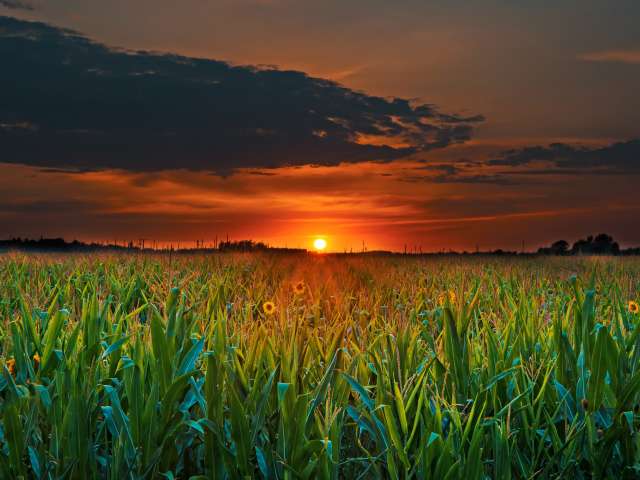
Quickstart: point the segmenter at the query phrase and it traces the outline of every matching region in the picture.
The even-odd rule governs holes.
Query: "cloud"
[[[564,177],[570,176],[574,178],[592,176],[640,176],[640,138],[598,146],[561,143],[552,143],[548,145],[527,145],[500,151],[488,152],[477,152],[473,161],[467,158],[447,158],[446,153],[443,158],[406,170],[397,172],[396,178],[401,182],[440,184],[481,184],[501,186],[531,185],[540,183],[543,177],[549,178],[544,182],[556,180],[565,183]],[[422,161],[426,162],[435,155],[429,155]]]
[[[26,10],[30,11],[34,10],[34,7],[28,3],[24,2],[20,0],[0,0],[0,7],[4,7],[9,9],[20,10]]]
[[[592,52],[579,55],[578,58],[585,61],[596,62],[610,62],[632,64],[640,64],[640,49],[630,50],[615,50]]]
[[[514,185],[518,183],[513,179],[500,173],[480,173],[477,168],[462,168],[468,166],[465,161],[460,161],[460,165],[452,164],[436,164],[417,167],[414,170],[426,171],[430,173],[426,175],[410,175],[398,178],[400,181],[411,182],[423,182],[441,184],[481,184],[504,185]]]
[[[594,148],[557,143],[546,146],[532,146],[504,151],[498,157],[488,161],[487,165],[512,167],[527,166],[538,163],[548,165],[544,169],[519,172],[534,174],[538,172],[543,174],[556,173],[578,172],[582,174],[640,174],[640,138],[624,142],[618,142],[605,146]]]
[[[410,100],[399,98],[382,98],[351,90],[332,81],[311,77],[301,72],[251,66],[235,66],[225,62],[143,51],[131,52],[103,46],[73,31],[0,16],[0,55],[3,59],[3,74],[0,78],[0,90],[6,92],[0,112],[0,161],[45,167],[92,170],[121,169],[132,171],[151,171],[180,168],[226,175],[240,168],[271,168],[295,165],[336,165],[344,162],[379,161],[387,162],[414,154],[463,142],[470,138],[474,124],[483,120],[481,116],[466,117],[441,112],[431,104],[414,105]]]

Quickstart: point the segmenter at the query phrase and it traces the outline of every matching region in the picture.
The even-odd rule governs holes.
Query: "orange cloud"
[[[478,182],[438,182],[420,161],[404,161],[391,164],[367,163],[334,167],[288,167],[265,171],[245,170],[225,178],[181,170],[150,173],[134,173],[114,170],[78,173],[48,171],[20,165],[0,164],[0,237],[21,236],[62,236],[68,239],[122,241],[144,238],[166,244],[192,245],[197,239],[213,243],[215,238],[250,239],[264,241],[274,245],[308,247],[318,235],[327,238],[330,250],[361,250],[363,241],[369,249],[404,249],[404,244],[427,251],[445,248],[474,250],[477,243],[481,248],[520,248],[523,239],[532,248],[558,238],[572,239],[595,231],[608,231],[623,243],[640,243],[640,233],[635,225],[640,203],[635,202],[635,178],[621,175],[610,177],[604,183],[601,176],[545,176],[543,182],[534,176],[516,184],[497,184]],[[457,165],[462,170],[453,174],[468,177],[493,174],[499,167],[487,167],[439,158],[434,165]],[[405,181],[414,175],[424,175],[420,181]]]
[[[578,59],[594,62],[612,62],[632,64],[636,64],[640,63],[640,49],[634,50],[613,50],[594,52],[587,53],[579,55]]]

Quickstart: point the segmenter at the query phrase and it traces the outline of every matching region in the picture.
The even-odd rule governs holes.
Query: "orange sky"
[[[3,224],[16,226],[6,234],[36,237],[43,235],[104,241],[109,240],[127,241],[145,238],[167,244],[191,246],[195,240],[236,239],[250,238],[281,246],[310,248],[314,238],[321,236],[327,239],[330,251],[361,250],[363,240],[368,249],[421,249],[426,252],[447,249],[520,248],[523,240],[530,250],[554,238],[573,238],[582,225],[589,225],[592,231],[608,231],[625,244],[633,244],[635,237],[625,235],[635,231],[640,205],[633,201],[637,187],[635,179],[618,175],[603,177],[546,176],[534,191],[524,192],[521,185],[503,185],[498,192],[492,184],[441,184],[413,179],[423,164],[407,161],[390,164],[373,163],[332,167],[308,167],[282,168],[277,171],[244,171],[225,178],[185,171],[171,171],[148,174],[107,171],[80,173],[44,172],[33,167],[3,166],[0,188],[11,200],[0,213]],[[606,185],[606,194],[594,202],[592,192],[603,188],[603,181]]]
[[[163,91],[156,99],[166,110],[146,112],[150,105],[136,101],[154,90],[143,83],[154,74],[152,63],[127,75],[141,78],[120,97],[114,95],[118,108],[98,111],[100,99],[80,89],[61,94],[83,99],[65,109],[55,102],[58,92],[32,106],[29,99],[59,85],[47,82],[49,71],[26,71],[0,86],[21,101],[0,111],[0,142],[14,141],[24,134],[44,136],[43,144],[27,143],[0,154],[0,238],[54,236],[83,240],[124,241],[145,238],[163,243],[194,244],[195,240],[252,238],[275,245],[309,248],[317,235],[327,238],[329,250],[392,249],[507,249],[534,248],[560,238],[571,240],[606,230],[624,245],[640,245],[638,210],[640,100],[636,92],[640,79],[640,3],[626,0],[608,5],[597,0],[546,2],[407,2],[401,5],[386,1],[188,0],[178,3],[167,0],[114,1],[30,0],[33,10],[0,9],[0,16],[41,21],[48,26],[72,28],[103,45],[223,60],[235,65],[269,65],[339,82],[347,93],[317,103],[334,107],[336,133],[312,128],[313,118],[297,115],[296,97],[319,87],[286,71],[280,81],[267,78],[240,86],[249,95],[269,82],[285,86],[242,104],[223,105],[205,94],[171,98]],[[195,153],[159,147],[151,153],[134,142],[166,127],[165,140],[194,113],[193,124],[213,118],[202,137],[187,135],[186,145],[195,145]],[[0,30],[0,52],[19,69],[26,50],[11,45],[19,35]],[[443,116],[422,113],[436,128],[422,127],[417,110],[398,115],[391,97],[419,106],[434,106]],[[393,147],[375,162],[355,147],[363,145]],[[108,78],[108,73],[83,57],[80,74]],[[102,142],[103,152],[89,149],[83,134],[88,132]],[[132,154],[131,158],[107,158],[112,145]],[[314,148],[333,135],[340,140],[320,151]],[[238,137],[238,160],[225,141]],[[265,138],[265,158],[251,149]],[[220,147],[220,163],[206,164]],[[350,100],[360,92],[363,96],[356,108]],[[35,147],[23,159],[20,146]],[[233,81],[210,77],[211,85]],[[37,51],[32,56],[39,61],[48,56]],[[300,102],[299,110],[310,110],[309,103]],[[254,137],[241,139],[245,127]],[[442,135],[442,148],[431,148]],[[147,130],[137,135],[136,122]],[[454,130],[464,124],[470,132]]]

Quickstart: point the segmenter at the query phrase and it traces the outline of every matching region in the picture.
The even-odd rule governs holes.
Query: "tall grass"
[[[632,259],[435,259],[244,255],[178,257],[146,256],[7,256],[0,258],[0,478],[93,478],[336,479],[387,478],[418,479],[639,478],[640,331],[638,315],[629,311],[628,302],[638,298],[640,261]],[[263,303],[274,303],[275,314],[266,315]]]

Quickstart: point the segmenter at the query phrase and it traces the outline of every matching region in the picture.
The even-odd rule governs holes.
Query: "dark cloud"
[[[448,183],[471,184],[481,184],[504,185],[514,185],[520,182],[499,174],[473,174],[471,175],[460,175],[454,176],[440,175],[432,180],[436,183]]]
[[[271,172],[256,170],[250,170],[252,171],[248,171],[244,172],[245,174],[263,176],[272,176],[276,174],[272,172]]]
[[[90,202],[78,200],[43,200],[15,202],[10,199],[4,199],[0,204],[0,214],[9,215],[16,217],[32,218],[47,217],[55,213],[69,216],[91,214],[98,210],[100,206],[99,202]]]
[[[94,42],[76,32],[0,16],[0,55],[3,61],[0,89],[5,93],[0,100],[0,161],[27,164],[50,168],[95,169],[118,168],[133,171],[148,171],[181,168],[227,174],[238,168],[270,168],[288,165],[335,165],[342,162],[389,161],[415,153],[462,142],[470,137],[473,124],[482,120],[480,116],[463,117],[439,112],[433,105],[415,105],[403,98],[386,99],[351,90],[331,81],[310,77],[300,72],[231,65],[224,62],[148,52],[133,52],[113,49]]]
[[[559,143],[551,144],[547,147],[535,146],[509,150],[504,152],[496,158],[489,161],[488,165],[494,165],[514,167],[531,165],[538,162],[543,162],[549,164],[551,168],[525,171],[520,173],[541,174],[562,173],[572,172],[579,174],[599,173],[608,174],[619,174],[624,173],[635,174],[640,173],[640,139],[630,140],[630,141],[614,143],[603,147],[593,148],[575,146]]]
[[[497,195],[493,197],[470,197],[460,198],[451,196],[434,198],[424,202],[419,206],[431,214],[433,218],[443,217],[450,218],[458,218],[482,216],[495,216],[519,214],[535,211],[538,206],[525,196],[518,197]]]
[[[417,167],[413,170],[427,171],[432,173],[428,175],[410,175],[400,178],[401,181],[414,182],[425,182],[445,184],[447,183],[458,184],[482,184],[505,185],[513,185],[519,183],[512,179],[500,173],[496,174],[491,174],[477,173],[477,169],[472,171],[453,164],[435,164]]]
[[[426,171],[430,172],[434,172],[451,176],[460,173],[461,169],[457,165],[451,164],[430,164],[432,165],[427,165],[416,167],[412,170]]]
[[[414,168],[417,171],[430,172],[426,175],[415,175],[405,176],[402,180],[415,182],[485,184],[506,185],[531,184],[534,176],[552,176],[565,175],[578,176],[601,175],[640,175],[640,140],[637,139],[594,148],[590,147],[560,143],[553,143],[546,146],[531,146],[503,151],[493,158],[486,161],[480,160],[473,162],[466,160],[459,160],[454,163],[442,164],[430,164]]]
[[[3,7],[16,10],[26,10],[30,11],[34,10],[34,7],[28,3],[18,0],[0,0],[0,7]]]

